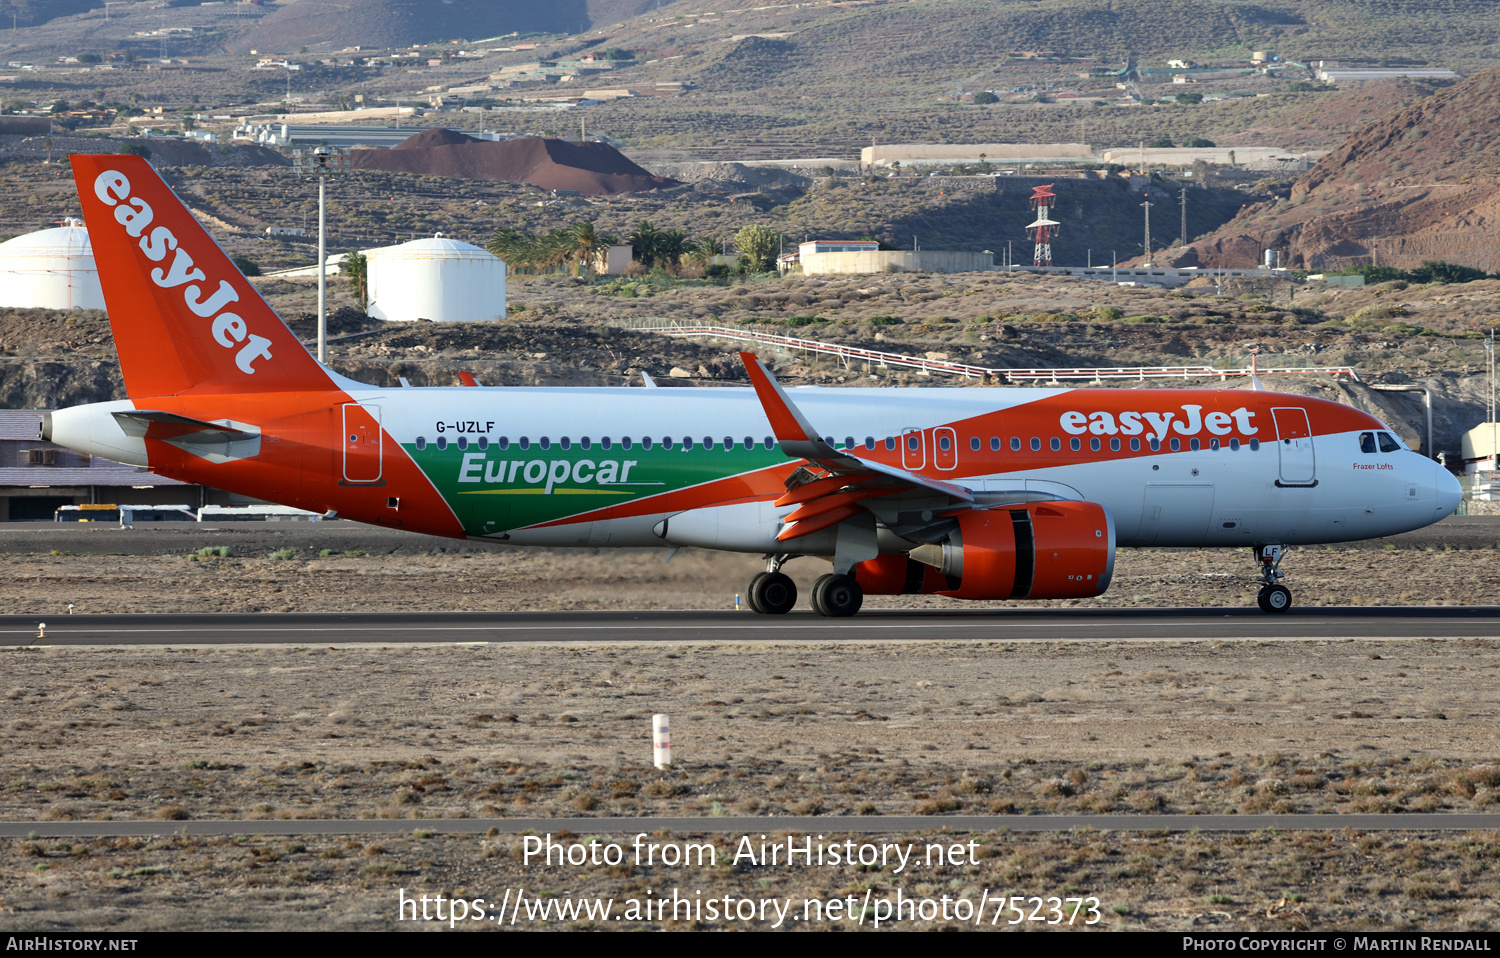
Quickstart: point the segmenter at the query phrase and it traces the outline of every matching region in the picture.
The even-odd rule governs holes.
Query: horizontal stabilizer
[[[221,423],[203,421],[163,411],[145,410],[131,410],[112,413],[125,433],[135,438],[149,438],[181,445],[215,445],[259,438],[258,430],[243,429]]]

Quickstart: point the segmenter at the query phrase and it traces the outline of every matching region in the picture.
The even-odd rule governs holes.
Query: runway
[[[1035,610],[867,611],[848,619],[831,619],[800,611],[781,616],[764,616],[749,612],[576,612],[340,614],[187,614],[0,616],[0,647],[91,646],[347,645],[352,644],[661,643],[709,644],[890,641],[1023,642],[1058,641],[1228,641],[1483,639],[1500,638],[1500,607],[1449,607],[1309,608],[1272,616],[1255,609]]]

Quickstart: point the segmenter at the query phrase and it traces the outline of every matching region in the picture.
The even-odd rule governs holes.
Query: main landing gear
[[[1257,600],[1259,607],[1266,613],[1283,613],[1289,610],[1293,603],[1291,591],[1279,582],[1285,575],[1279,571],[1279,565],[1286,552],[1286,547],[1280,544],[1256,546],[1254,551],[1261,570],[1258,578],[1262,585]]]
[[[767,556],[767,569],[752,578],[747,591],[751,609],[761,614],[785,614],[795,606],[798,598],[798,590],[791,578],[780,571],[782,565],[794,556],[787,555]],[[845,617],[855,615],[863,605],[863,591],[854,576],[845,574],[826,574],[817,579],[812,589],[811,604],[816,613],[829,617]]]

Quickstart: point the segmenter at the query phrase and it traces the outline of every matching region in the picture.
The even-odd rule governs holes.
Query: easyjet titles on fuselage
[[[151,280],[160,288],[176,288],[192,281],[206,282],[206,274],[194,265],[193,257],[179,246],[177,238],[167,226],[157,226],[146,233],[154,218],[154,211],[142,198],[132,195],[129,180],[119,171],[106,170],[96,178],[93,185],[95,193],[102,202],[113,208],[115,217],[130,237],[139,239],[139,249],[153,262],[163,262],[169,252],[176,251],[168,269],[155,268],[150,271]],[[223,348],[232,349],[243,344],[235,358],[236,365],[244,373],[253,375],[256,371],[252,366],[257,358],[271,358],[271,339],[251,333],[245,320],[235,313],[220,310],[239,299],[239,294],[229,282],[221,279],[215,292],[205,300],[202,287],[188,284],[183,291],[185,305],[196,315],[205,319],[212,317],[210,328],[214,340]]]
[[[1126,411],[1115,414],[1102,410],[1089,413],[1078,411],[1064,412],[1059,418],[1059,426],[1070,435],[1121,435],[1133,436],[1151,432],[1158,441],[1165,439],[1170,431],[1187,438],[1206,430],[1214,436],[1226,436],[1236,431],[1244,436],[1256,436],[1260,430],[1251,424],[1256,414],[1242,406],[1230,412],[1214,411],[1202,414],[1203,405],[1184,404],[1179,407],[1184,415],[1179,419],[1177,412],[1146,412]]]

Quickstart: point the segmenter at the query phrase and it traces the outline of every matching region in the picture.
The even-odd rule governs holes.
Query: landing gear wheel
[[[853,576],[848,575],[829,574],[821,577],[814,584],[812,595],[812,606],[818,614],[829,617],[848,617],[858,612],[863,603],[863,591]]]
[[[756,613],[765,614],[766,610],[759,604],[758,591],[760,584],[764,578],[771,573],[765,572],[760,572],[753,577],[746,589],[746,596],[749,607]]]
[[[1292,593],[1285,586],[1274,585],[1261,588],[1258,597],[1258,605],[1264,612],[1277,614],[1287,612],[1292,607]]]
[[[796,605],[798,595],[796,586],[789,576],[779,572],[761,572],[753,578],[749,586],[749,602],[753,610],[765,614],[785,614]]]

